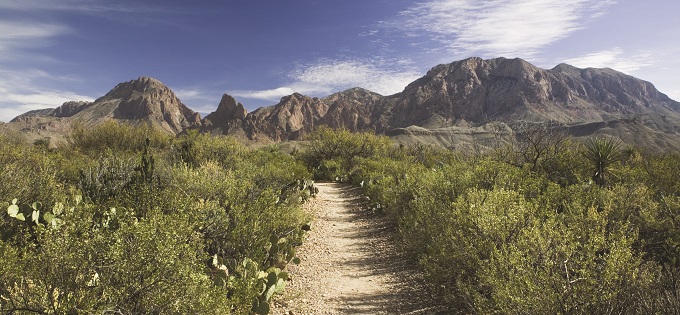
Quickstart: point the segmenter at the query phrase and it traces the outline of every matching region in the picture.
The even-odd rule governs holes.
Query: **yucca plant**
[[[589,137],[584,143],[585,149],[583,153],[585,158],[591,162],[595,170],[592,178],[594,182],[600,186],[606,186],[606,174],[610,166],[623,158],[621,147],[621,141],[617,139],[608,137]]]

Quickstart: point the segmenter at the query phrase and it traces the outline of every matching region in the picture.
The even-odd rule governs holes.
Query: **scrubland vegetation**
[[[26,145],[7,137],[0,137],[0,195],[3,203],[0,218],[0,313],[27,314],[248,314],[252,310],[265,314],[271,294],[281,290],[287,275],[281,269],[294,259],[294,246],[302,240],[303,232],[300,228],[307,220],[299,205],[310,194],[304,182],[310,177],[304,165],[272,146],[259,149],[248,149],[233,139],[192,133],[172,139],[150,130],[116,123],[108,123],[93,129],[75,128],[69,138],[69,145],[50,150],[44,142]]]
[[[649,154],[607,138],[575,140],[547,129],[529,132],[512,144],[484,153],[454,152],[427,146],[396,146],[386,137],[320,128],[311,135],[305,148],[287,155],[275,146],[248,148],[233,139],[193,133],[170,139],[151,130],[110,122],[94,129],[75,128],[69,137],[69,144],[55,149],[40,141],[28,146],[7,136],[0,136],[0,310],[4,313],[26,314],[135,313],[178,314],[230,314],[267,313],[269,299],[285,285],[285,264],[296,261],[293,248],[304,239],[301,227],[308,221],[299,205],[314,192],[309,179],[342,181],[362,187],[373,211],[383,213],[395,222],[404,248],[426,273],[428,282],[452,308],[451,313],[510,314],[664,314],[680,312],[680,154]]]
[[[556,131],[542,128],[533,128],[514,143],[485,154],[447,151],[427,146],[401,147],[390,146],[386,138],[370,135],[320,130],[313,136],[314,142],[302,157],[320,179],[340,179],[362,187],[374,210],[382,212],[394,219],[405,248],[425,271],[430,283],[452,307],[451,313],[480,314],[673,314],[680,312],[680,221],[680,157],[677,153],[661,154],[646,154],[609,138],[591,138],[584,141],[573,140]]]

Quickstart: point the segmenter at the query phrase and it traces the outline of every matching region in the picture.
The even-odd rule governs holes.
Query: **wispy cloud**
[[[57,1],[51,0],[0,0],[0,9],[22,12],[55,11],[63,11],[87,13],[92,14],[96,13],[115,12],[132,13],[151,10],[156,11],[164,11],[163,6],[149,7],[144,7],[143,4],[135,3],[114,4],[109,1],[97,0],[61,0]]]
[[[46,88],[42,87],[43,85],[36,83],[39,81],[44,82],[57,81],[61,82],[71,80],[68,78],[53,76],[43,71],[32,69],[25,69],[20,71],[0,70],[0,93],[3,97],[0,100],[0,121],[8,122],[19,114],[32,110],[57,107],[68,101],[94,101],[93,97],[66,90]]]
[[[595,68],[603,68],[608,67],[626,73],[631,73],[644,67],[652,66],[654,63],[654,58],[652,54],[648,53],[640,53],[632,55],[628,55],[624,53],[623,49],[616,47],[614,48],[590,53],[577,57],[563,60],[563,62],[582,68],[592,67]]]
[[[234,96],[246,98],[257,99],[262,100],[275,101],[284,96],[292,94],[296,92],[303,92],[297,91],[290,87],[281,87],[279,88],[263,90],[236,90],[229,93]]]
[[[583,23],[602,14],[615,1],[585,0],[559,1],[551,0],[492,0],[488,1],[466,0],[433,0],[419,3],[412,8],[402,12],[397,20],[382,23],[389,27],[401,29],[408,36],[419,38],[424,35],[434,42],[448,54],[464,55],[517,56],[528,58],[537,54],[545,47],[584,27]]]
[[[77,100],[92,101],[93,97],[85,95],[62,88],[64,83],[73,82],[71,78],[53,75],[37,68],[46,63],[54,64],[60,62],[46,53],[39,53],[37,49],[51,46],[62,36],[73,34],[75,30],[68,26],[68,21],[57,22],[61,19],[49,18],[52,12],[61,11],[76,12],[80,14],[100,14],[113,11],[122,12],[130,8],[114,6],[98,0],[89,1],[75,0],[52,1],[44,0],[0,0],[0,10],[11,13],[0,18],[0,77],[0,121],[8,121],[20,114],[31,110],[56,107],[61,105],[65,102]]]
[[[0,33],[0,61],[14,60],[19,59],[33,58],[37,57],[29,55],[22,51],[27,48],[44,46],[49,44],[55,37],[69,32],[68,28],[64,26],[55,24],[48,24],[36,23],[33,21],[4,21],[0,20],[0,29],[3,29]]]
[[[361,87],[385,95],[393,94],[401,91],[409,83],[421,76],[418,72],[411,68],[407,60],[362,60],[356,59],[334,60],[328,59],[298,66],[288,75],[292,83],[273,89],[254,91],[232,91],[231,94],[241,97],[275,101],[282,97],[296,92],[314,96],[323,96],[346,89],[354,87]],[[391,63],[390,67],[385,63]]]
[[[217,108],[221,93],[200,87],[183,87],[185,88],[172,89],[177,97],[186,105],[190,107],[193,110],[203,114],[213,112]]]

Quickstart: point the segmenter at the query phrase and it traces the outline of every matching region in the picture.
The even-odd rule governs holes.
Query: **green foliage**
[[[406,249],[426,273],[428,282],[451,304],[451,313],[506,314],[661,314],[680,307],[680,208],[680,191],[677,176],[680,166],[677,154],[658,156],[643,155],[634,150],[624,155],[619,142],[609,138],[591,138],[581,145],[559,134],[559,144],[548,140],[552,135],[544,130],[526,134],[523,147],[515,146],[511,153],[463,156],[422,146],[400,147],[377,152],[373,155],[347,159],[328,139],[343,138],[326,129],[308,147],[313,151],[300,153],[309,167],[325,177],[338,176],[362,188],[373,209],[384,213],[394,220]]]
[[[150,314],[252,314],[254,300],[269,301],[272,294],[280,292],[287,277],[282,270],[288,263],[297,261],[293,254],[305,235],[300,227],[309,220],[301,211],[301,203],[315,191],[306,167],[291,156],[272,148],[250,149],[229,138],[190,134],[170,142],[146,129],[123,124],[108,123],[94,128],[75,127],[69,146],[46,150],[40,146],[18,143],[0,138],[0,197],[0,241],[0,313],[34,313],[57,314],[99,313]],[[267,275],[274,271],[278,279],[271,285]],[[190,143],[190,151],[182,151],[183,143]]]
[[[391,145],[388,138],[367,133],[352,133],[346,130],[335,131],[326,127],[320,127],[308,136],[309,146],[301,153],[301,158],[309,168],[313,171],[316,178],[328,180],[336,180],[347,179],[349,172],[353,169],[357,159],[364,158],[368,158],[385,154]]]
[[[233,167],[235,163],[243,158],[243,154],[247,151],[243,145],[233,138],[222,136],[215,136],[199,133],[195,130],[190,130],[173,141],[172,148],[172,157],[175,162],[182,162],[194,167],[206,162],[211,161],[217,162],[223,167],[229,168]]]
[[[622,160],[621,141],[614,138],[605,137],[603,138],[588,138],[584,144],[585,150],[582,152],[585,157],[591,164],[594,169],[594,172],[592,178],[598,185],[603,186],[607,184],[606,177],[607,173],[612,164]]]
[[[94,127],[81,124],[74,124],[67,136],[67,142],[75,149],[94,154],[101,152],[107,149],[117,152],[134,151],[138,152],[143,150],[148,138],[152,147],[166,147],[169,143],[169,137],[160,131],[147,126],[135,126],[110,120]]]

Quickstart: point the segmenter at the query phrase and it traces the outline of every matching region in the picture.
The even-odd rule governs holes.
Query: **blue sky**
[[[118,83],[144,76],[157,78],[167,85],[192,109],[204,113],[214,112],[223,92],[233,95],[249,109],[275,104],[283,96],[297,92],[313,96],[323,96],[352,87],[360,86],[385,95],[396,93],[435,65],[472,57],[520,57],[542,68],[551,68],[563,61],[579,67],[610,67],[649,81],[672,98],[680,101],[680,19],[680,1],[662,0],[639,1],[635,0],[430,0],[414,1],[392,0],[198,0],[194,1],[162,0],[0,0],[0,121],[7,121],[28,110],[58,106],[68,100],[92,100],[105,94]]]

